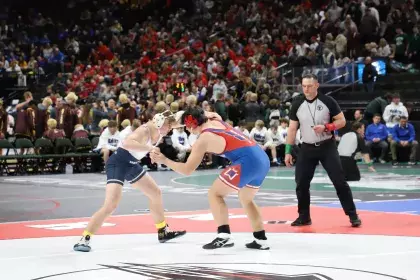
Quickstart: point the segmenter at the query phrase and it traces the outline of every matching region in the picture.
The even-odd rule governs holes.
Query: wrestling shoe
[[[250,249],[264,250],[268,250],[271,248],[268,245],[268,244],[267,240],[264,240],[254,239],[254,241],[246,244],[246,247]]]
[[[352,226],[353,227],[357,227],[361,226],[362,222],[358,216],[357,214],[355,215],[351,215],[350,218],[350,222]]]
[[[182,236],[186,234],[186,231],[171,231],[167,225],[163,228],[158,230],[158,239],[160,243],[164,243],[172,239],[174,239]]]
[[[211,242],[207,244],[205,244],[202,248],[207,250],[211,250],[221,248],[226,248],[233,247],[234,245],[234,243],[232,239],[228,233],[219,233],[215,239]]]
[[[90,236],[88,235],[86,236],[81,238],[81,239],[78,243],[74,245],[73,249],[75,250],[73,251],[85,252],[89,252],[91,249],[90,245],[89,247],[90,240]]]

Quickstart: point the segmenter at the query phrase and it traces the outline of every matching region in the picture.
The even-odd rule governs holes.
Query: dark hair
[[[379,114],[374,114],[373,118],[374,117],[381,117],[381,118],[383,117]]]
[[[112,128],[116,128],[117,126],[117,122],[113,120],[111,120],[108,122],[108,126],[106,127]]]
[[[201,126],[203,124],[208,120],[205,114],[204,110],[199,107],[188,107],[182,116],[181,121],[182,124],[185,125],[185,120],[188,116],[192,116],[196,121],[197,119],[197,126]]]
[[[352,130],[355,131],[356,131],[364,126],[364,124],[360,122],[353,122],[352,126]]]
[[[400,94],[398,92],[394,92],[392,95],[392,98],[400,98]]]
[[[309,73],[302,75],[302,80],[305,79],[313,79],[317,81],[318,81],[318,77],[314,74],[312,73]]]
[[[401,120],[407,120],[409,119],[405,116],[401,116],[400,119]]]
[[[241,127],[247,126],[246,125],[246,121],[245,120],[241,120],[238,122],[238,126]]]

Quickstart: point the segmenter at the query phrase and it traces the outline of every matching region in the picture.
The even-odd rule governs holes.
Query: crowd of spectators
[[[110,1],[102,2],[70,1],[67,5],[74,18],[71,22],[62,23],[51,15],[39,13],[31,9],[26,13],[12,13],[0,23],[0,71],[36,74],[54,79],[44,92],[25,92],[24,102],[0,105],[0,137],[10,139],[24,137],[32,140],[46,135],[47,130],[60,131],[64,137],[71,138],[76,131],[82,130],[91,135],[100,135],[103,131],[100,122],[107,119],[118,130],[122,130],[124,121],[128,120],[131,127],[137,119],[140,124],[148,121],[155,112],[166,109],[176,112],[190,106],[200,106],[205,110],[218,112],[223,119],[247,132],[273,154],[273,164],[277,163],[277,156],[281,157],[273,143],[284,138],[290,98],[301,93],[299,77],[305,66],[313,71],[319,67],[337,69],[362,57],[371,56],[387,57],[405,63],[419,63],[420,37],[418,31],[419,14],[413,1],[356,0],[346,1],[279,1],[216,1],[194,0],[192,13],[182,9],[170,11],[171,1],[165,1],[167,15],[160,15],[158,11],[145,18],[127,21],[127,12],[132,18],[140,8],[135,1]],[[176,130],[172,139],[177,159],[184,160],[191,142],[178,140],[185,132]],[[257,139],[264,129],[272,133],[265,139]],[[288,69],[293,69],[292,79],[286,74]]]

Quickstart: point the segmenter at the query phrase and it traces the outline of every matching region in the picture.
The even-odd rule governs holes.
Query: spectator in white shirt
[[[126,119],[121,124],[121,126],[124,128],[121,132],[120,130],[119,137],[120,139],[119,146],[121,146],[126,137],[134,131],[141,125],[140,121],[136,119],[134,120],[132,125],[130,125],[130,120]]]
[[[184,127],[180,127],[180,128],[173,129],[171,138],[172,142],[172,146],[178,151],[177,158],[180,161],[184,161],[186,157],[186,154],[190,152],[191,151],[191,147],[188,140],[188,137],[184,129]]]
[[[222,80],[218,77],[217,79],[216,77],[215,83],[213,86],[213,94],[211,99],[214,101],[218,100],[217,99],[218,94],[221,93],[225,96],[223,97],[227,97],[227,88],[223,80]]]
[[[383,38],[381,38],[379,42],[379,47],[377,52],[377,56],[384,57],[389,57],[392,53],[391,49],[389,45],[385,39]]]
[[[118,147],[120,140],[120,133],[118,130],[117,122],[112,120],[108,122],[108,127],[104,130],[100,136],[100,137],[98,145],[95,150],[100,152],[103,156],[104,163],[106,163],[110,156]]]
[[[250,139],[254,140],[263,150],[266,150],[267,148],[268,147],[264,146],[268,140],[267,134],[268,132],[266,127],[264,127],[264,122],[261,120],[257,120],[255,123],[255,127],[251,130],[250,135]]]
[[[392,96],[392,102],[388,105],[385,108],[383,114],[383,118],[390,133],[391,134],[392,129],[395,125],[399,123],[400,117],[404,116],[408,118],[408,113],[407,109],[400,100],[400,96],[399,93],[394,93]]]
[[[246,137],[250,138],[250,134],[248,130],[246,129],[246,125],[247,125],[245,120],[242,120],[238,122],[238,126],[234,127],[234,128],[243,133]]]
[[[267,142],[263,145],[270,150],[272,158],[272,164],[275,165],[279,165],[277,156],[281,145],[284,143],[284,139],[278,127],[278,123],[274,123],[270,125],[270,128],[267,132]]]

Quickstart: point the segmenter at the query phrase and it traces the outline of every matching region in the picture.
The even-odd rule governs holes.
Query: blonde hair
[[[76,102],[78,99],[77,95],[73,92],[69,92],[65,98],[65,99],[68,103],[69,101]]]
[[[102,129],[108,126],[109,121],[108,119],[104,119],[100,121],[98,125],[100,129],[101,128]]]
[[[26,99],[27,98],[32,97],[32,93],[30,91],[26,91],[24,94],[24,98]]]
[[[258,99],[258,95],[256,93],[252,93],[250,96],[250,101],[253,102],[257,101]]]
[[[43,102],[47,103],[48,107],[49,106],[52,104],[52,101],[50,97],[45,97],[43,100]]]
[[[119,99],[120,103],[124,104],[129,102],[127,95],[122,93],[122,94],[119,95]]]
[[[141,126],[141,124],[140,120],[136,119],[134,119],[132,125],[132,129],[133,131],[139,127]]]
[[[74,127],[75,130],[82,128],[83,129],[84,128],[82,124],[76,124]]]
[[[168,94],[165,99],[166,103],[168,103],[168,104],[173,102],[174,100],[174,96],[172,94]]]
[[[175,113],[179,111],[179,106],[178,102],[174,101],[176,102],[172,102],[170,105],[170,111],[173,113]]]
[[[154,108],[156,112],[157,113],[162,113],[167,110],[167,106],[165,102],[164,101],[161,101],[157,102]]]
[[[262,128],[264,127],[264,122],[261,120],[257,120],[255,123],[255,127]]]
[[[55,129],[57,126],[57,121],[54,119],[48,119],[47,124],[48,128],[51,129]]]
[[[122,121],[121,125],[123,128],[127,128],[126,127],[131,125],[130,120],[128,119],[126,119]]]
[[[187,95],[186,101],[186,105],[189,107],[195,107],[197,104],[197,97],[194,95],[189,95],[188,97]]]

